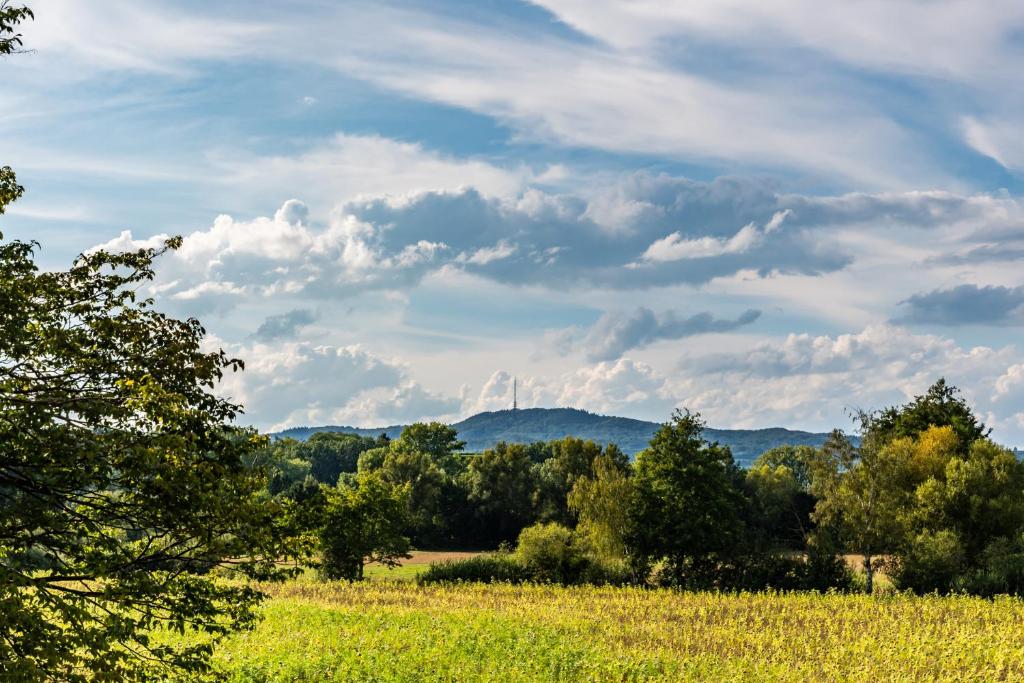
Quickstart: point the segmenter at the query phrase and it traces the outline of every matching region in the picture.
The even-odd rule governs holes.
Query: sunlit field
[[[418,586],[413,582],[324,583],[300,581],[272,587],[262,623],[254,631],[233,637],[215,655],[216,666],[233,681],[828,681],[1015,681],[1024,680],[1024,600],[983,598],[792,594],[717,594],[619,588],[484,585]]]

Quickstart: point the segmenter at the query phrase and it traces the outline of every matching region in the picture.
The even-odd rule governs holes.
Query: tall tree
[[[945,378],[940,378],[922,395],[915,397],[913,401],[905,405],[889,407],[870,415],[870,421],[861,425],[871,431],[871,437],[885,441],[903,437],[915,437],[931,427],[950,426],[958,438],[961,453],[966,453],[973,442],[987,436],[992,431],[982,423],[955,386],[946,383]]]
[[[532,500],[536,484],[527,447],[520,444],[508,444],[500,441],[495,447],[471,459],[464,478],[469,494],[469,501],[475,505],[481,522],[490,532],[490,542],[513,541],[522,529],[535,519]]]
[[[136,290],[154,276],[153,261],[159,254],[180,244],[176,238],[161,248],[114,255],[101,251],[78,257],[68,271],[40,272],[33,261],[34,245],[20,242],[0,243],[0,624],[0,672],[16,680],[85,680],[87,671],[123,680],[145,679],[163,665],[202,669],[210,652],[208,645],[174,648],[150,642],[147,631],[159,625],[202,630],[213,639],[252,623],[259,594],[251,588],[213,581],[203,575],[220,565],[244,575],[264,579],[282,575],[273,563],[283,552],[278,504],[261,495],[265,484],[261,471],[248,467],[252,452],[264,444],[262,437],[231,425],[240,408],[212,391],[225,371],[241,370],[243,363],[220,352],[203,352],[204,330],[196,320],[177,321],[154,310],[150,300],[137,301]]]
[[[626,539],[629,532],[629,512],[633,491],[633,483],[629,476],[628,466],[624,467],[614,456],[601,455],[594,459],[592,467],[593,476],[585,476],[577,479],[567,499],[568,509],[578,517],[577,532],[588,541],[589,545],[601,560],[624,560],[626,555]]]
[[[321,572],[327,579],[363,580],[365,564],[373,562],[390,567],[396,566],[400,559],[407,558],[410,545],[409,538],[404,535],[406,525],[408,486],[396,486],[385,481],[378,474],[365,474],[359,476],[354,486],[324,487],[327,492],[323,526],[320,535],[322,558]]]
[[[163,250],[176,248],[181,240],[171,239],[161,248],[114,255],[102,251],[78,257],[68,271],[40,272],[34,261],[35,243],[5,242],[0,234],[0,679],[15,681],[153,680],[181,668],[195,676],[207,668],[212,645],[226,634],[252,625],[261,594],[251,587],[212,580],[207,573],[218,566],[257,580],[283,577],[275,561],[287,553],[280,506],[263,495],[264,477],[251,461],[264,439],[231,424],[240,408],[212,392],[225,371],[241,370],[242,363],[219,352],[202,351],[204,330],[196,320],[177,321],[153,310],[151,300],[138,301],[136,291],[154,276],[153,261]],[[16,53],[23,46],[16,27],[33,13],[0,1],[0,54]],[[160,627],[204,633],[191,645],[166,645],[150,639],[150,630]],[[0,168],[0,214],[24,192],[9,167]]]
[[[648,448],[637,456],[634,479],[635,489],[630,508],[630,536],[628,541],[640,570],[658,560],[664,560],[677,581],[686,582],[714,569],[716,562],[733,551],[742,534],[741,511],[745,503],[739,484],[741,476],[728,448],[705,440],[702,436],[704,425],[698,414],[677,411],[670,422],[663,425],[653,437]]]

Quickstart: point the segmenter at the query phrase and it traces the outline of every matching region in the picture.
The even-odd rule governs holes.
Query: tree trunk
[[[358,581],[362,581],[364,577],[364,562],[360,560],[359,564],[358,575]]]
[[[873,593],[873,574],[872,557],[869,553],[864,556],[864,567],[866,575],[866,591],[869,595]]]

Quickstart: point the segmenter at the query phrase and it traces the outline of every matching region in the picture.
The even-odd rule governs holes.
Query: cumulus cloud
[[[180,250],[162,259],[153,292],[187,312],[222,312],[239,303],[286,295],[332,300],[374,290],[400,291],[415,286],[428,274],[454,269],[507,285],[530,285],[562,290],[576,288],[632,289],[705,284],[717,278],[784,275],[818,276],[839,271],[854,263],[856,241],[872,235],[881,240],[927,232],[922,260],[938,267],[943,254],[971,254],[971,259],[1001,258],[992,245],[1024,238],[1024,212],[1018,200],[1005,196],[913,192],[812,197],[779,193],[773,183],[755,179],[721,178],[709,183],[638,173],[582,195],[549,193],[534,187],[509,197],[489,196],[471,188],[354,199],[339,206],[326,224],[313,220],[305,203],[290,199],[273,216],[242,220],[220,215],[210,227],[187,234]],[[125,249],[157,244],[163,235],[138,241],[125,231],[104,247]],[[834,239],[845,231],[846,241]]]
[[[400,422],[449,416],[459,408],[461,400],[427,390],[416,381],[401,361],[379,357],[357,345],[344,346],[314,345],[307,342],[285,342],[277,344],[225,345],[231,353],[246,360],[245,371],[226,376],[221,391],[245,407],[244,421],[269,431],[297,425],[352,424],[359,426],[379,426],[382,422]],[[222,345],[218,339],[210,339],[209,345]]]
[[[624,414],[667,415],[677,402],[667,388],[666,378],[660,376],[647,364],[627,359],[620,359],[613,362],[603,362],[581,368],[556,376],[530,376],[517,378],[517,394],[519,407],[574,407],[604,414]],[[487,410],[503,410],[512,406],[513,376],[505,370],[499,370],[492,374],[476,397],[467,397],[462,410],[467,414]]]
[[[735,319],[715,318],[710,312],[702,312],[686,317],[675,311],[666,311],[659,314],[645,307],[639,307],[630,312],[618,311],[605,313],[590,329],[582,343],[586,357],[591,362],[614,360],[632,349],[641,348],[662,340],[674,340],[701,334],[730,332],[758,320],[761,314],[759,310],[749,309]]]
[[[840,416],[855,408],[872,409],[903,402],[920,393],[941,376],[962,389],[970,402],[997,428],[997,434],[1020,434],[1012,416],[1021,410],[1020,402],[999,399],[1000,393],[1007,394],[1015,381],[1014,367],[1022,362],[1021,352],[1014,348],[962,347],[949,338],[933,335],[919,335],[894,325],[872,325],[855,334],[827,335],[789,334],[785,339],[765,341],[748,350],[728,353],[688,354],[668,382],[671,389],[687,407],[701,411],[712,424],[730,424],[734,426],[762,426],[785,424],[789,426],[822,429],[843,425]]]
[[[941,325],[1024,325],[1024,287],[961,285],[953,288],[914,295],[900,303],[907,308],[906,314],[897,319],[898,322]]]
[[[282,314],[267,316],[257,329],[254,336],[261,341],[269,341],[294,337],[301,328],[315,322],[318,317],[316,313],[308,309],[296,309]]]

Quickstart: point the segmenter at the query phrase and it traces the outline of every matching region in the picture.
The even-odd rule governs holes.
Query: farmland
[[[1012,598],[933,597],[752,593],[724,594],[624,588],[485,585],[419,586],[412,582],[375,581],[358,584],[296,581],[267,588],[272,596],[256,629],[233,637],[216,650],[215,666],[233,681],[682,681],[692,680],[779,681],[837,680],[964,681],[1021,680],[1024,676],[1024,601]]]

